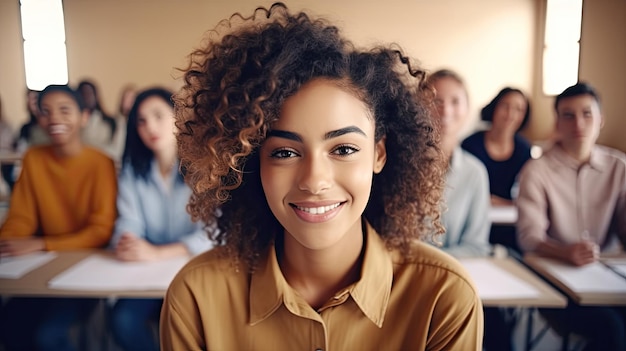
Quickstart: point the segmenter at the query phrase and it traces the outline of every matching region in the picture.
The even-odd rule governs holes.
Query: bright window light
[[[543,60],[543,90],[546,95],[556,95],[562,92],[566,88],[576,83],[578,79],[579,53],[580,49],[579,45],[581,30],[582,6],[582,0],[548,0],[547,2]]]
[[[51,84],[68,84],[68,72],[65,39],[65,31],[62,0],[21,0],[20,5],[22,28],[26,82],[28,88],[34,90],[41,90]]]

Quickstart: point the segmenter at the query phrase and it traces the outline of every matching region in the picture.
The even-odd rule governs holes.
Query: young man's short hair
[[[83,100],[80,94],[76,91],[67,85],[48,85],[39,93],[37,103],[40,110],[41,108],[41,103],[44,97],[48,94],[54,92],[62,92],[67,94],[76,102],[78,106],[80,111],[84,111],[85,107]]]
[[[560,101],[566,98],[582,95],[589,95],[593,97],[599,105],[600,101],[599,95],[593,87],[587,83],[583,82],[578,82],[578,83],[565,89],[563,92],[556,97],[554,106],[555,110],[558,110],[558,106]]]

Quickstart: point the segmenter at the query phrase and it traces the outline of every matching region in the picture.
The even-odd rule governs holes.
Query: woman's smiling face
[[[361,236],[361,216],[367,204],[372,186],[373,174],[381,171],[387,158],[383,139],[376,143],[374,137],[375,125],[369,109],[363,102],[336,83],[322,79],[316,79],[306,84],[294,95],[287,99],[282,107],[279,120],[274,123],[260,151],[261,179],[266,198],[270,208],[285,230],[286,241],[292,238],[300,245],[311,250],[319,250],[332,247],[343,239],[349,240],[354,235]]]

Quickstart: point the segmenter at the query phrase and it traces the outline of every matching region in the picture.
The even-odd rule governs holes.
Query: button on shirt
[[[251,275],[241,261],[239,269],[235,269],[222,248],[214,249],[195,258],[181,270],[170,286],[163,305],[160,326],[162,348],[166,350],[421,350],[481,350],[483,319],[481,303],[467,273],[459,263],[438,249],[424,243],[416,243],[413,249],[414,259],[404,259],[396,252],[389,252],[376,232],[368,225],[360,280],[340,291],[318,310],[314,310],[286,281],[279,267],[274,246],[261,256],[257,270]]]
[[[598,244],[603,249],[610,247],[616,237],[626,244],[626,155],[620,151],[601,146],[594,146],[588,163],[581,164],[566,153],[558,143],[540,159],[530,161],[523,169],[520,176],[520,193],[517,202],[519,213],[517,228],[520,247],[525,251],[533,251],[539,243],[549,237],[563,244],[570,244],[585,240],[590,240]]]

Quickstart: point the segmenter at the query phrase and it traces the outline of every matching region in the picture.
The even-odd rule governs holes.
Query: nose
[[[580,131],[584,129],[585,125],[584,124],[584,117],[580,115],[577,115],[575,119],[575,126],[576,130]]]
[[[323,155],[309,155],[304,157],[304,159],[300,168],[298,184],[299,189],[310,193],[316,195],[323,193],[326,190],[330,189],[332,183],[333,173],[331,162],[331,160]]]

